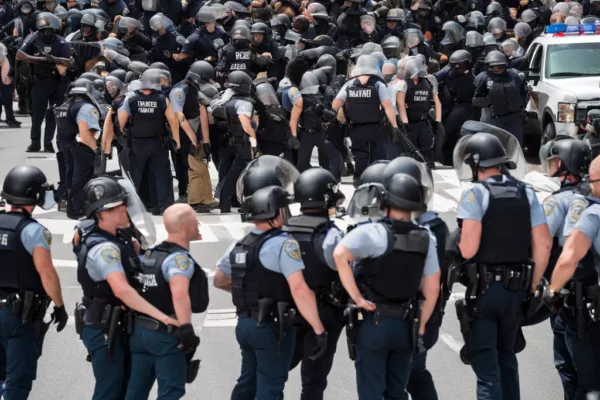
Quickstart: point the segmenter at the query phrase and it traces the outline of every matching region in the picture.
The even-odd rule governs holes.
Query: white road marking
[[[457,353],[459,353],[464,344],[464,342],[455,338],[449,334],[445,333],[441,333],[440,335],[440,339],[452,350]]]

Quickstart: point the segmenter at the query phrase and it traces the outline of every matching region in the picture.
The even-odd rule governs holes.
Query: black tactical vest
[[[25,248],[21,240],[21,234],[23,229],[28,225],[37,221],[26,214],[18,212],[0,212],[0,288],[12,291],[30,290],[40,294],[45,295],[40,276],[37,271],[32,256]]]
[[[414,299],[419,291],[429,247],[429,231],[410,222],[384,219],[378,222],[384,226],[388,233],[388,247],[385,253],[380,257],[361,260],[362,275],[369,300],[379,303],[390,304],[397,304]]]
[[[165,114],[167,107],[166,99],[164,95],[158,91],[154,91],[149,95],[144,95],[141,91],[137,91],[128,99],[132,117],[132,126],[131,133],[133,138],[138,139],[155,138],[168,135],[168,131],[166,126],[167,120]]]
[[[305,215],[301,215],[290,218],[284,231],[289,232],[299,243],[303,261],[305,265],[303,272],[306,283],[313,291],[320,289],[329,289],[332,282],[338,279],[338,274],[327,265],[322,249],[323,243],[329,229],[338,229],[327,217],[321,217]]]
[[[497,79],[488,78],[488,85],[490,80],[493,82],[489,88],[489,96],[493,117],[499,117],[519,111],[523,108],[523,101],[518,88],[513,78],[509,75]]]
[[[238,153],[245,159],[251,159],[250,145],[248,136],[245,132],[243,128],[235,108],[236,101],[241,100],[249,101],[247,98],[235,96],[225,104],[225,108],[227,119],[228,129]]]
[[[231,46],[226,50],[225,54],[226,64],[227,66],[226,71],[230,72],[237,71],[242,71],[247,73],[251,76],[251,69],[252,61],[251,57],[252,53],[250,49],[244,50],[235,49],[235,47]]]
[[[147,252],[142,260],[142,269],[141,273],[143,286],[141,295],[151,304],[167,315],[175,315],[172,296],[169,284],[164,278],[162,271],[162,266],[166,258],[174,252],[187,253],[187,250],[175,244],[167,242],[163,242]],[[194,274],[190,281],[189,292],[191,304],[192,313],[201,313],[205,311],[208,306],[208,282],[205,271],[194,261]]]
[[[452,97],[454,103],[471,103],[475,92],[474,80],[474,76],[472,73],[464,74],[458,74],[453,71],[446,77],[446,86]]]
[[[504,182],[497,180],[490,182],[485,181],[480,182],[489,192],[489,204],[482,220],[482,231],[479,249],[473,260],[479,263],[494,265],[519,264],[527,261],[530,257],[531,231],[530,205],[527,197],[525,184],[512,178]]]
[[[443,277],[447,276],[448,264],[446,260],[446,245],[448,238],[449,234],[449,230],[447,225],[439,216],[435,216],[437,217],[427,222],[419,223],[428,227],[431,232],[436,238],[437,245],[437,249],[438,260],[442,276]]]
[[[95,282],[90,276],[86,267],[87,261],[87,254],[92,248],[105,242],[110,242],[116,244],[120,251],[120,256],[122,265],[129,284],[135,288],[139,286],[133,277],[138,274],[141,269],[139,258],[134,249],[122,240],[101,229],[94,227],[90,232],[82,237],[80,243],[74,250],[77,257],[77,278],[82,287],[83,293],[86,299],[91,300],[91,304],[88,308],[92,314],[98,315],[107,304],[121,306],[122,302],[116,297],[107,281],[101,281]]]
[[[84,104],[91,104],[84,100],[79,100],[74,102],[70,99],[54,109],[54,113],[57,126],[57,137],[62,140],[73,141],[79,132],[77,121],[76,122],[77,115]],[[100,110],[98,110],[99,114]]]
[[[185,101],[182,112],[188,120],[194,119],[200,116],[199,104],[198,95],[197,91],[190,87],[188,83],[183,80],[171,88],[171,90],[178,88],[182,88],[186,96]]]
[[[368,82],[363,86],[357,77],[352,84],[347,87],[347,96],[345,104],[345,111],[346,117],[350,120],[352,124],[376,124],[380,123],[380,100],[377,88],[376,88],[374,79],[370,78]]]
[[[319,102],[318,95],[311,94],[307,94],[302,96],[303,100],[303,110],[300,119],[300,128],[307,130],[315,131],[319,131],[321,128],[321,118],[317,112],[316,107]]]
[[[233,304],[240,310],[257,310],[259,299],[267,298],[293,304],[293,300],[288,283],[283,274],[271,271],[264,267],[260,261],[259,254],[262,245],[270,238],[282,234],[280,229],[272,229],[259,234],[251,232],[238,242],[231,252],[230,256]]]
[[[423,78],[419,78],[419,82],[415,85],[413,80],[407,80],[407,90],[405,100],[407,107],[406,111],[408,120],[410,122],[418,122],[426,119],[431,106],[431,102],[433,94],[432,88],[427,79]]]
[[[43,34],[39,33],[37,37],[33,41],[33,47],[32,56],[39,57],[45,57],[44,52],[54,56],[60,56],[60,52],[62,45],[61,41],[65,41],[62,37],[57,35],[54,41],[50,44],[45,43],[43,39]],[[48,63],[33,63],[31,65],[33,74],[45,76],[53,75],[58,76],[55,65]]]

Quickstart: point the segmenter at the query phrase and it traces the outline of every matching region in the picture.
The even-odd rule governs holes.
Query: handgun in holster
[[[585,336],[585,302],[583,290],[583,282],[579,281],[574,281],[575,295],[575,299],[576,313],[575,311],[576,319],[576,327],[577,337],[579,341],[583,340]]]
[[[16,315],[20,316],[22,315],[23,307],[23,300],[19,294],[15,293],[12,297],[12,313]]]
[[[273,307],[275,303],[275,299],[271,298],[263,298],[258,300],[258,318],[257,327],[263,327],[265,322],[267,322],[271,319]]]
[[[120,307],[114,306],[110,317],[110,321],[108,326],[107,341],[107,360],[112,362],[112,358],[114,351],[114,347],[118,330],[120,329],[119,324],[121,316],[122,309]]]
[[[600,321],[600,286],[596,285],[595,286],[591,286],[587,288],[586,293],[587,298],[590,300],[590,304],[588,310],[591,318],[594,323]]]
[[[413,354],[417,354],[418,352],[418,344],[419,332],[420,320],[420,316],[416,315],[412,320],[411,331],[411,340],[412,344]]]
[[[470,326],[472,318],[472,316],[469,311],[469,308],[466,303],[465,299],[460,299],[455,302],[455,306],[458,322],[459,320],[460,330],[464,340],[467,341],[468,334],[470,330]]]
[[[37,298],[35,292],[31,291],[23,291],[23,303],[21,317],[23,323],[27,323],[33,321],[35,312],[37,311],[37,307],[39,303]]]
[[[349,303],[348,307],[344,310],[344,314],[346,321],[346,334],[349,358],[354,361],[356,357],[355,351],[355,347],[358,331],[358,326],[360,321],[359,317],[360,309],[353,304],[355,303]]]
[[[101,329],[103,334],[108,334],[109,326],[111,320],[111,316],[113,311],[113,306],[109,304],[106,304],[99,315],[99,320],[97,321],[100,329]]]
[[[76,306],[74,314],[76,332],[79,336],[81,338],[83,327],[85,325],[85,321],[86,309],[85,305],[80,303],[76,303]]]
[[[278,342],[278,354],[279,352],[281,343],[285,335],[287,330],[293,326],[296,319],[296,310],[290,307],[290,304],[287,302],[277,302],[277,314]]]
[[[523,290],[529,291],[529,289],[533,281],[533,271],[535,266],[535,262],[533,260],[529,260],[529,262],[523,265],[522,268],[521,284],[520,289]]]
[[[464,269],[468,284],[465,293],[465,302],[471,310],[471,314],[476,312],[476,301],[480,282],[478,276],[478,265],[475,263],[468,263],[464,265]]]

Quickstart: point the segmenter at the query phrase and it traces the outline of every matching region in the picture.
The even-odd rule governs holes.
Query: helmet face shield
[[[385,209],[384,202],[386,198],[386,191],[383,185],[378,183],[367,183],[358,187],[355,191],[350,201],[348,208],[348,215],[354,222],[364,222],[385,216]]]

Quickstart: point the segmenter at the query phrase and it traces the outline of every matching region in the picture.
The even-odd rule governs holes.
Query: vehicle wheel
[[[543,139],[543,143],[547,143],[548,141],[552,140],[556,137],[556,133],[554,123],[549,121],[544,130],[543,136],[542,141]]]
[[[537,156],[539,153],[543,136],[535,135],[527,135],[524,140],[524,144],[527,149],[527,154],[530,156]]]

